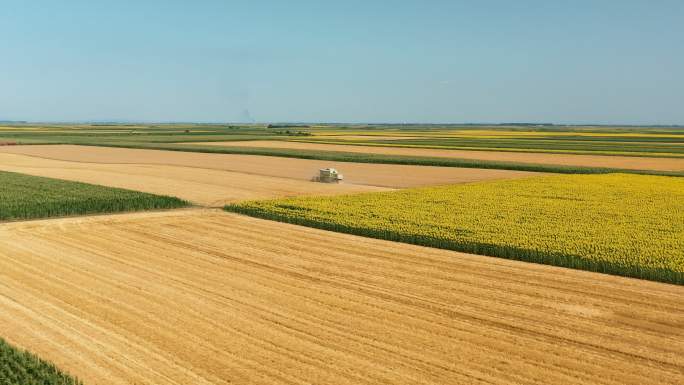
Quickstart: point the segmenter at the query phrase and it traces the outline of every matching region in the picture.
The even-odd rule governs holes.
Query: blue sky
[[[0,119],[46,121],[119,120],[156,121],[262,121],[395,122],[491,122],[530,121],[580,123],[684,124],[684,0],[632,1],[628,0],[558,1],[526,0],[416,1],[296,1],[152,1],[29,1],[0,0]]]

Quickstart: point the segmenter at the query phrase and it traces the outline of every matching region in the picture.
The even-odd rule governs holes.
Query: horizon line
[[[220,125],[266,125],[270,124],[291,125],[384,125],[407,126],[494,126],[570,126],[579,127],[586,126],[609,127],[661,127],[684,128],[684,124],[661,124],[617,123],[574,123],[552,122],[517,121],[501,122],[434,122],[430,123],[426,122],[360,122],[306,121],[258,121],[250,122],[228,121],[207,121],[161,120],[119,120],[115,119],[109,120],[102,120],[98,119],[90,120],[47,120],[43,121],[39,120],[34,121],[30,120],[0,120],[0,124],[110,124],[114,125],[149,124],[160,124],[164,125],[177,124],[197,124]]]

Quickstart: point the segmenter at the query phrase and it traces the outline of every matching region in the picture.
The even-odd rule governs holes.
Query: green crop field
[[[44,361],[29,352],[23,351],[12,346],[0,338],[0,385],[82,385],[82,382],[71,376],[62,372],[52,364]]]
[[[177,198],[150,194],[120,189],[20,174],[0,171],[0,221],[39,218],[88,214],[176,208],[187,206],[188,203]]]
[[[515,180],[413,189],[381,193],[370,193],[333,197],[308,197],[238,203],[227,206],[227,210],[263,218],[366,236],[454,250],[674,283],[684,284],[684,179],[671,177],[618,174],[600,175],[558,175]]]

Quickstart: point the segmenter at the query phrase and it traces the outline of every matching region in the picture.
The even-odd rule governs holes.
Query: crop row
[[[175,208],[187,206],[187,202],[174,197],[162,196],[127,190],[87,184],[6,172],[0,172],[0,221],[88,214]]]
[[[71,376],[62,372],[52,364],[42,360],[31,353],[15,348],[0,338],[0,385],[81,385],[82,382]]]
[[[584,141],[570,142],[566,140],[546,139],[531,140],[490,138],[486,139],[458,138],[436,138],[376,140],[372,139],[360,141],[351,141],[340,139],[327,139],[307,138],[296,140],[302,142],[333,144],[347,144],[388,147],[469,150],[548,153],[569,154],[634,156],[645,157],[662,157],[679,158],[684,157],[684,149],[681,142],[665,142],[653,143],[649,142],[639,143],[611,141]]]

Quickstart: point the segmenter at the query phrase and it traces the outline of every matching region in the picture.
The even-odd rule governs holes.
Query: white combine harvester
[[[339,173],[336,169],[332,168],[319,169],[319,175],[314,177],[312,180],[316,182],[327,183],[339,183],[344,179],[343,175]]]

